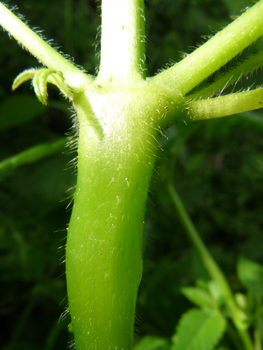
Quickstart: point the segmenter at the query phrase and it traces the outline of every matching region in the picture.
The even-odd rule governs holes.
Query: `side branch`
[[[263,0],[261,0],[224,29],[217,34],[203,45],[185,58],[170,68],[160,73],[151,79],[154,84],[162,91],[167,94],[172,98],[185,95],[200,83],[228,62],[256,40],[263,35]]]
[[[215,80],[214,82],[203,89],[187,96],[188,97],[194,100],[209,98],[216,96],[220,96],[226,88],[230,86],[230,85],[234,85],[233,90],[241,78],[250,76],[260,68],[263,66],[263,53],[262,51],[247,58],[246,58],[244,62],[236,67]]]
[[[187,117],[184,117],[184,119],[189,120],[189,119],[194,121],[211,119],[223,117],[252,110],[263,108],[263,87],[255,90],[244,92],[231,94],[224,96],[192,102],[189,105],[185,110]]]
[[[28,51],[47,67],[53,70],[62,72],[66,82],[73,90],[77,90],[84,84],[91,84],[93,80],[91,77],[83,73],[68,60],[53,48],[16,16],[2,3],[0,3],[0,24],[8,33],[10,35],[14,37],[22,47]]]

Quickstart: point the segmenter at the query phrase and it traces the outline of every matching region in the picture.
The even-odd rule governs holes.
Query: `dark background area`
[[[176,167],[174,179],[178,191],[189,213],[206,244],[224,271],[234,291],[241,289],[236,272],[236,263],[238,256],[243,255],[262,264],[263,192],[263,111],[259,111],[195,124],[191,137],[181,148],[176,165],[170,163],[177,144],[193,126],[177,125],[166,131],[168,138],[162,140],[164,151],[160,153],[151,189],[146,220],[146,239],[144,257],[144,273],[138,298],[136,334],[138,338],[148,334],[170,337],[180,317],[191,305],[179,291],[182,286],[194,285],[196,280],[209,278],[192,247],[177,217],[165,186],[165,180],[171,166]],[[64,268],[64,243],[71,210],[66,209],[72,193],[67,191],[76,181],[75,171],[68,163],[75,155],[65,152],[0,175],[0,348],[6,350],[37,350],[66,349],[72,337],[67,330],[69,318],[58,321],[67,304]],[[69,106],[54,88],[49,88],[49,106],[44,108],[35,98],[29,83],[22,85],[16,92],[11,92],[12,81],[22,70],[38,66],[38,62],[1,31],[0,38],[0,161],[32,146],[60,138],[70,129],[71,125]],[[153,75],[168,62],[177,62],[184,52],[190,52],[203,41],[201,37],[215,32],[230,22],[230,17],[238,15],[241,9],[253,4],[248,0],[151,0],[146,3],[148,42],[147,49],[148,75]],[[98,2],[85,0],[21,0],[9,2],[10,6],[16,4],[31,26],[43,29],[45,37],[53,40],[63,51],[71,56],[90,73],[94,74],[99,63],[99,40],[96,36],[100,20]],[[256,75],[242,82],[245,86],[260,86],[263,82],[262,70]],[[263,43],[261,38],[250,49],[245,51],[244,57],[263,48]],[[14,126],[5,126],[5,119],[14,119]]]

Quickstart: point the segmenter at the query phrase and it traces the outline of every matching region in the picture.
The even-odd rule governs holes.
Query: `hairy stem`
[[[130,75],[134,75],[135,71],[139,76],[145,76],[145,39],[144,6],[144,0],[102,0],[102,24],[101,47],[101,56],[100,69],[98,78],[98,82],[101,80],[110,82],[113,78],[125,82]]]
[[[235,67],[226,73],[222,76],[216,79],[214,83],[210,84],[205,88],[195,93],[188,95],[188,97],[195,100],[200,99],[210,98],[215,95],[221,95],[229,86],[234,84],[234,89],[236,84],[244,77],[246,78],[263,66],[263,53],[262,51],[258,53],[250,56],[251,57],[246,58],[244,62]]]
[[[83,73],[61,54],[53,48],[35,32],[29,28],[27,24],[23,22],[16,16],[2,3],[0,3],[0,24],[10,35],[14,37],[22,47],[28,51],[47,67],[56,71],[61,71],[67,84],[76,91],[86,85],[92,83],[92,78],[86,74]]]
[[[181,95],[185,95],[189,92],[196,86],[224,65],[241,52],[261,36],[263,35],[263,0],[261,0],[248,10],[237,19],[188,56],[178,63],[152,78],[154,84],[160,85],[160,89],[167,93],[171,97]]]
[[[103,92],[103,88],[98,88],[96,92],[76,95],[74,103],[79,119],[78,178],[75,194],[73,210],[68,231],[66,254],[66,264],[69,307],[76,344],[76,349],[103,350],[108,349],[131,350],[133,345],[134,320],[137,292],[142,273],[142,248],[145,208],[149,184],[155,161],[156,137],[157,131],[149,122],[154,111],[148,109],[148,104],[154,93],[146,91],[137,91]],[[94,124],[96,119],[100,126]]]
[[[263,108],[263,89],[261,88],[252,91],[248,91],[239,93],[231,94],[224,96],[189,103],[189,107],[185,108],[189,119],[194,120],[194,121],[207,119],[211,119],[223,117],[252,110]]]

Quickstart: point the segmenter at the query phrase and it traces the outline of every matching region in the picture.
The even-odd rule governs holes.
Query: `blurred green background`
[[[241,290],[236,273],[236,262],[239,254],[263,264],[263,242],[262,238],[263,220],[263,111],[252,112],[219,120],[198,123],[194,125],[175,125],[165,132],[169,139],[162,138],[164,152],[160,152],[150,192],[146,221],[146,238],[144,256],[144,273],[138,297],[136,335],[138,339],[146,334],[170,337],[180,317],[191,305],[179,291],[182,286],[193,285],[198,279],[209,279],[178,220],[165,186],[166,177],[171,167],[176,166],[174,178],[178,191],[203,239],[226,274],[234,291]],[[59,320],[67,305],[64,266],[64,249],[66,230],[70,215],[69,204],[76,179],[76,171],[68,162],[77,155],[66,150],[35,163],[0,174],[0,348],[6,350],[37,350],[66,349],[72,338],[67,329],[69,318]],[[12,94],[11,87],[13,79],[24,69],[38,66],[38,62],[21,48],[2,31],[0,35],[0,161],[36,145],[58,139],[70,131],[71,123],[69,105],[53,88],[49,88],[49,106],[43,107],[35,98],[29,83],[25,84]],[[178,61],[184,52],[190,52],[203,41],[202,37],[215,32],[225,25],[245,7],[253,4],[250,0],[152,0],[146,2],[148,44],[147,45],[148,75],[153,75],[168,62]],[[53,40],[63,51],[71,56],[90,73],[94,74],[99,63],[99,38],[96,33],[100,23],[99,3],[91,0],[19,0],[8,4],[18,6],[20,11],[30,22],[30,26],[44,29],[45,37]],[[260,70],[257,75],[243,81],[235,90],[252,85],[258,86],[263,84],[263,74]],[[177,145],[190,131],[191,135],[181,148],[176,165],[170,162]],[[243,54],[243,57],[263,49],[263,43],[261,39]]]

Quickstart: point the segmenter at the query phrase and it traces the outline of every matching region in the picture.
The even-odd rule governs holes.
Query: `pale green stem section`
[[[102,24],[101,47],[101,56],[100,69],[98,79],[98,84],[101,80],[110,82],[113,78],[124,82],[132,75],[134,79],[134,71],[140,76],[144,75],[145,63],[145,58],[144,54],[145,50],[144,0],[102,0]]]
[[[79,122],[78,153],[78,177],[74,199],[74,204],[68,231],[66,251],[66,265],[69,307],[77,350],[132,350],[133,344],[134,320],[137,292],[142,272],[142,249],[145,208],[150,180],[154,165],[158,146],[157,135],[158,129],[153,126],[151,121],[158,106],[158,94],[150,90],[146,82],[142,80],[141,87],[137,84],[134,90],[119,89],[115,91],[104,91],[103,87],[87,91],[83,94],[75,94],[74,106],[78,114]]]
[[[195,248],[199,254],[207,270],[212,278],[217,282],[220,287],[223,294],[224,294],[225,300],[230,310],[233,321],[236,326],[238,332],[246,350],[253,350],[254,348],[250,337],[247,331],[242,329],[239,325],[238,314],[238,309],[234,301],[231,289],[224,275],[210,253],[205,246],[199,235],[186,210],[174,186],[170,181],[167,186],[170,195],[180,220],[188,235]]]
[[[170,68],[160,73],[152,78],[152,82],[160,87],[161,91],[171,97],[183,96],[189,92],[196,86],[224,65],[260,37],[263,33],[263,0],[261,0],[224,29],[218,33],[207,42],[184,59]]]
[[[28,51],[47,67],[56,71],[61,71],[68,86],[77,91],[82,88],[86,84],[90,84],[94,81],[91,77],[83,73],[61,54],[54,49],[37,34],[32,30],[9,10],[7,8],[4,4],[0,3],[0,24],[9,34],[15,38],[22,47]]]
[[[263,66],[263,51],[249,57],[244,60],[246,61],[242,63],[222,76],[216,79],[214,83],[211,84],[202,90],[188,96],[189,98],[193,99],[197,99],[202,98],[200,99],[210,98],[214,95],[218,94],[220,96],[224,91],[229,86],[234,84],[234,89],[236,84],[243,78],[241,77],[246,77],[250,75],[261,67]]]
[[[55,153],[61,152],[63,150],[68,139],[65,137],[61,138],[61,139],[43,144],[32,147],[20,153],[5,159],[0,162],[0,174],[1,174],[7,171],[13,170],[17,168],[22,165],[36,162],[37,161],[49,156]]]
[[[187,118],[194,121],[201,120],[218,118],[228,116],[235,114],[258,109],[263,108],[263,87],[255,90],[232,94],[224,96],[208,99],[193,102],[189,103],[188,107],[186,108]]]

